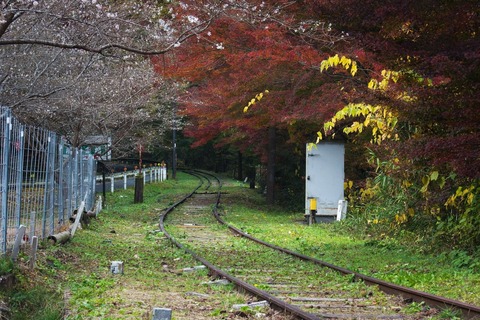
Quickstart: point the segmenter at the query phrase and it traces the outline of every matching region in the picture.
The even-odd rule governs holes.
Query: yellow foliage
[[[317,138],[316,143],[320,143],[318,142],[323,139],[323,136],[320,130],[319,132],[318,130],[317,134]]]
[[[413,102],[417,101],[417,98],[414,96],[409,95],[406,91],[403,92],[397,95],[396,99],[398,100],[402,100],[406,102]]]
[[[415,214],[415,212],[413,208],[408,208],[405,213],[397,214],[395,216],[395,222],[399,225],[407,222],[409,218],[413,217]]]
[[[344,133],[348,134],[355,133],[362,133],[366,127],[372,128],[372,137],[371,142],[378,144],[387,139],[392,139],[392,134],[398,121],[398,118],[384,106],[379,105],[375,106],[363,103],[350,103],[342,109],[337,112],[331,120],[324,123],[324,132],[327,132],[334,128],[337,122],[345,119],[348,117],[355,118],[360,116],[365,118],[363,121],[355,121],[349,126],[343,129]],[[322,139],[322,133],[318,134],[317,142]],[[398,135],[393,135],[394,139],[398,140]]]
[[[412,184],[410,181],[406,180],[402,181],[402,186],[406,188],[408,188],[413,185]]]
[[[309,151],[313,149],[314,148],[316,148],[316,145],[313,143],[308,143],[307,146],[307,150]]]
[[[396,214],[395,217],[395,221],[398,223],[396,224],[401,224],[405,223],[408,219],[407,215],[404,213],[400,214]]]
[[[337,53],[335,56],[327,58],[327,59],[322,61],[320,65],[320,71],[322,72],[332,67],[336,67],[340,65],[346,70],[348,71],[348,69],[350,73],[353,77],[357,73],[358,69],[356,61],[353,60],[345,56],[339,57]]]
[[[372,90],[380,90],[385,91],[388,89],[390,81],[397,83],[401,75],[402,75],[401,72],[389,70],[382,70],[381,73],[382,79],[379,81],[375,79],[371,79],[368,84],[368,88]]]
[[[247,105],[247,106],[244,107],[243,110],[244,113],[248,112],[249,108],[255,104],[255,103],[260,101],[265,95],[269,93],[269,90],[265,90],[264,92],[261,92],[255,95],[255,97],[250,100]]]
[[[344,184],[344,190],[352,189],[353,185],[353,181],[349,180],[347,181],[345,181]]]
[[[473,202],[475,198],[475,186],[473,185],[469,185],[471,186],[464,188],[466,187],[459,186],[454,194],[449,197],[445,203],[445,207],[458,207],[458,205],[462,202],[466,202],[470,206]]]
[[[413,217],[415,213],[413,208],[408,208],[408,210],[407,211],[409,216],[412,217]]]
[[[370,187],[365,189],[361,188],[360,193],[361,201],[368,201],[368,200],[373,198],[376,195],[377,191],[378,188],[374,186],[375,187]]]

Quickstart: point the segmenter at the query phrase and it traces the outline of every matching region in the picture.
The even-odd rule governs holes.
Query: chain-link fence
[[[11,109],[0,106],[0,204],[1,208],[0,223],[0,255],[5,254],[13,244],[17,230],[21,224],[27,228],[24,238],[26,242],[34,236],[43,239],[63,229],[68,228],[70,216],[83,200],[87,209],[92,208],[95,200],[95,186],[96,162],[90,154],[84,154],[81,149],[71,147],[59,136],[53,132],[43,129],[21,124],[11,113]]]

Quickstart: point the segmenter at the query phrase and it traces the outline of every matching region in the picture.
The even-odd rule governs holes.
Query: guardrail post
[[[86,205],[88,209],[92,208],[94,201],[95,192],[91,190],[95,190],[95,177],[94,179],[95,166],[94,159],[92,155],[87,153],[86,170],[84,170],[84,176],[83,180],[85,183],[85,192],[89,194],[89,196],[85,199]]]
[[[316,198],[310,198],[310,212],[309,221],[309,225],[316,223],[317,204],[317,202]]]
[[[160,170],[160,181],[165,181],[166,179],[166,167],[161,167]]]

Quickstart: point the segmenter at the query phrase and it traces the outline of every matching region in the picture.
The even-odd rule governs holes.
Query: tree
[[[403,131],[409,138],[401,140],[404,147],[397,148],[405,153],[406,157],[422,159],[434,166],[452,170],[465,177],[478,178],[480,173],[477,169],[479,157],[474,148],[467,146],[479,144],[477,107],[479,100],[477,92],[479,84],[478,33],[480,29],[479,15],[480,11],[475,1],[406,1],[402,7],[395,0],[378,3],[374,1],[358,1],[352,0],[341,4],[335,1],[323,2],[317,8],[331,16],[334,21],[356,39],[354,47],[342,53],[360,62],[365,81],[375,80],[380,81],[386,79],[381,70],[390,70],[398,73],[397,80],[390,79],[388,88],[379,89],[364,96],[370,102],[381,101],[397,113],[402,124],[408,123],[410,128],[414,128],[416,133]],[[459,160],[460,153],[463,159]]]
[[[348,140],[365,146],[364,160],[363,186],[372,191],[384,188],[384,200],[393,198],[397,207],[391,211],[388,222],[395,227],[411,219],[426,227],[440,228],[441,232],[452,232],[452,238],[462,238],[471,247],[480,236],[471,229],[463,235],[467,225],[480,226],[480,217],[472,213],[478,210],[479,147],[480,137],[478,132],[479,46],[478,37],[480,30],[479,7],[475,1],[404,1],[400,6],[398,1],[314,0],[298,2],[243,2],[238,6],[226,6],[213,23],[209,33],[187,41],[169,55],[155,61],[157,72],[187,80],[191,85],[183,101],[183,112],[195,120],[190,135],[197,137],[197,145],[215,139],[254,149],[265,158],[267,129],[274,126],[281,137],[299,123],[310,125],[330,118],[337,119],[325,134],[343,134],[343,129],[359,135]],[[443,222],[462,221],[462,227]],[[328,61],[332,58],[328,67],[320,61]],[[197,58],[192,60],[188,52]]]
[[[393,120],[390,131],[379,145],[370,147],[375,173],[366,193],[374,200],[395,205],[381,213],[384,222],[395,231],[397,227],[425,230],[431,228],[432,240],[442,245],[474,251],[480,242],[478,206],[479,194],[480,137],[479,130],[479,55],[480,10],[476,1],[405,1],[400,7],[396,1],[351,1],[346,2],[332,1],[318,1],[317,9],[330,15],[335,23],[355,38],[355,45],[342,51],[342,55],[356,60],[360,66],[356,81],[367,90],[356,90],[363,94],[348,99],[349,104],[336,115],[334,126],[327,126],[335,132],[342,129],[362,135],[376,133],[372,120],[375,114]],[[354,110],[369,110],[374,112],[354,113]]]
[[[145,122],[163,122],[162,127],[167,128],[170,119],[162,114],[169,104],[160,104],[158,98],[154,104],[151,98],[154,94],[167,94],[170,90],[158,91],[158,86],[164,82],[152,72],[149,60],[144,55],[163,54],[179,43],[203,30],[209,23],[208,19],[194,22],[182,17],[175,17],[175,8],[166,2],[110,1],[59,1],[55,0],[43,1],[3,1],[0,16],[0,104],[12,107],[16,115],[28,123],[49,128],[65,136],[73,146],[80,146],[88,135],[108,135],[114,138],[114,146],[121,146],[126,150],[131,149],[133,133]]]
[[[44,46],[85,51],[110,56],[114,56],[126,52],[144,55],[163,54],[180,43],[204,30],[210,22],[208,17],[202,20],[198,19],[189,19],[183,15],[176,19],[176,7],[169,5],[169,1],[161,1],[157,2],[126,0],[113,2],[97,0],[84,0],[80,1],[66,0],[35,1],[31,0],[3,1],[0,24],[0,46],[13,45],[25,45]]]
[[[341,34],[330,32],[327,24],[321,23],[307,11],[303,11],[300,5],[290,2],[262,2],[251,1],[226,7],[212,23],[208,33],[188,40],[169,54],[154,60],[158,74],[188,81],[190,86],[182,101],[182,112],[192,120],[193,125],[185,131],[197,139],[196,145],[201,145],[213,139],[220,138],[219,144],[234,143],[243,151],[250,149],[258,155],[265,163],[269,162],[270,171],[274,170],[274,143],[279,143],[274,133],[280,131],[286,132],[302,119],[312,124],[333,112],[342,95],[335,90],[336,86],[320,74],[317,66],[324,56],[315,46],[331,47],[343,39]],[[274,172],[269,172],[267,191],[269,200],[273,201],[274,181]],[[334,94],[328,102],[320,101],[318,94],[322,89]]]

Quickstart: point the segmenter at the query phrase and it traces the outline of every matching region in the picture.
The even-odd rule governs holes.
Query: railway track
[[[303,319],[421,319],[420,315],[407,315],[403,312],[406,306],[405,301],[423,301],[428,305],[438,308],[455,308],[461,310],[465,318],[480,319],[480,308],[470,305],[402,287],[347,270],[256,239],[238,229],[225,224],[218,210],[220,198],[221,183],[219,179],[207,173],[196,171],[189,172],[199,178],[199,185],[192,193],[173,205],[161,216],[160,227],[175,244],[191,254],[199,261],[210,269],[210,273],[213,277],[226,279],[259,299],[267,302],[273,308],[282,312],[286,319],[298,318]],[[164,223],[168,214],[168,224]]]

